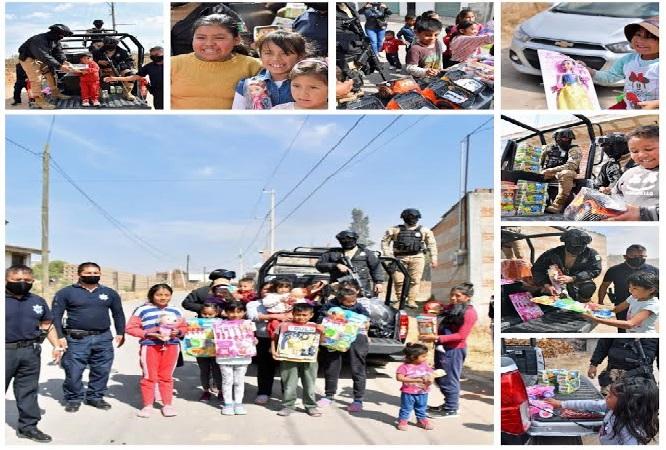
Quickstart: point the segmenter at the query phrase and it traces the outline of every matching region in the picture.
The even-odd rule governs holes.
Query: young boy
[[[635,221],[642,220],[659,221],[659,125],[649,125],[640,127],[627,135],[627,142],[632,160],[638,165],[625,171],[612,190],[612,194],[621,195],[627,204],[627,211],[621,215],[609,220],[622,221]]]
[[[236,292],[232,295],[236,298],[246,304],[257,299],[258,298],[256,290],[254,288],[254,282],[253,278],[247,277],[239,280]]]
[[[408,48],[414,43],[415,39],[415,34],[414,27],[416,22],[416,18],[410,14],[405,17],[405,23],[403,27],[398,31],[397,36],[398,38],[403,40],[407,44]]]
[[[442,55],[445,48],[438,38],[442,28],[442,24],[439,20],[430,18],[424,18],[416,22],[416,43],[411,46],[408,51],[406,61],[406,69],[409,74],[417,78],[436,76],[442,68]]]
[[[88,67],[83,70],[80,76],[81,106],[86,107],[90,106],[90,102],[92,101],[93,106],[100,106],[99,97],[100,84],[99,79],[99,67],[97,63],[93,61],[92,54],[90,53],[84,53],[80,58],[80,63],[84,64]]]
[[[295,326],[308,327],[317,327],[314,323],[310,322],[314,314],[314,307],[307,303],[296,303],[292,311],[292,320],[281,324],[271,343],[271,351],[273,358],[280,361],[280,373],[283,389],[282,409],[277,414],[281,416],[288,416],[293,412],[297,395],[298,381],[301,380],[303,391],[302,398],[307,414],[314,417],[322,416],[315,399],[315,385],[318,366],[316,360],[316,352],[318,347],[315,347],[314,362],[282,360],[276,347],[280,334],[287,331],[291,327]]]
[[[325,379],[325,396],[319,400],[318,405],[322,407],[330,406],[337,391],[337,386],[344,355],[349,354],[353,385],[353,401],[348,408],[348,413],[361,412],[366,384],[366,358],[368,351],[368,339],[367,334],[359,334],[346,353],[336,351],[324,350],[321,356],[321,361]],[[318,322],[322,321],[329,309],[337,307],[370,317],[369,312],[357,301],[358,291],[352,288],[340,288],[335,298],[321,307]]]
[[[402,67],[398,54],[400,45],[405,45],[405,43],[399,39],[395,38],[395,33],[392,31],[386,31],[384,41],[382,45],[381,51],[385,51],[387,60],[390,66],[399,69],[403,68]]]

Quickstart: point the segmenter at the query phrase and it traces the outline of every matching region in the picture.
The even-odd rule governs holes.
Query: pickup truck
[[[368,356],[374,359],[388,360],[401,358],[409,326],[409,317],[404,309],[409,287],[409,275],[403,264],[395,258],[378,255],[385,274],[386,288],[382,298],[362,299],[360,303],[369,302],[371,307],[367,308],[371,314],[368,335],[370,339]],[[328,281],[330,276],[326,273],[321,273],[315,268],[315,264],[323,253],[330,248],[314,247],[299,247],[293,250],[284,250],[278,251],[271,255],[258,271],[257,285],[260,286],[264,283],[276,278],[287,278],[293,283],[294,287],[303,287],[320,280]],[[392,275],[397,269],[407,278],[403,284],[402,292],[398,294],[399,300],[399,305],[398,309],[392,308],[390,300],[394,285]]]
[[[602,423],[602,419],[566,419],[559,416],[556,410],[551,418],[530,417],[526,387],[537,384],[538,371],[546,368],[546,362],[541,351],[536,345],[536,339],[530,339],[530,345],[507,345],[502,341],[501,368],[500,374],[501,384],[501,441],[502,445],[521,444],[582,444],[582,436],[596,434]],[[585,375],[580,375],[580,388],[572,394],[556,393],[554,398],[561,400],[599,400],[603,398],[599,391]]]
[[[527,292],[532,288],[522,281],[518,280],[510,283],[502,284],[500,309],[501,313],[501,323],[500,327],[502,333],[584,333],[589,332],[596,327],[596,323],[586,320],[581,314],[545,305],[538,305],[545,314],[538,318],[527,321],[521,319],[508,295],[520,292]],[[524,240],[530,252],[529,262],[533,265],[535,260],[534,247],[532,240],[550,236],[560,236],[566,229],[561,227],[554,227],[557,231],[550,233],[543,233],[528,235],[523,233],[505,229],[501,229],[501,243],[507,243]]]

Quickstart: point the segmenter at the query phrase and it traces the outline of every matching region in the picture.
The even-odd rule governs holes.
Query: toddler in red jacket
[[[80,63],[87,65],[87,68],[82,70],[80,77],[81,106],[86,107],[90,106],[91,102],[93,106],[100,106],[99,97],[100,84],[99,77],[99,66],[93,59],[91,53],[86,53],[80,57]]]
[[[395,37],[395,33],[392,31],[386,31],[385,38],[381,50],[385,52],[387,60],[391,66],[401,70],[402,66],[398,54],[400,45],[406,45],[404,41]]]

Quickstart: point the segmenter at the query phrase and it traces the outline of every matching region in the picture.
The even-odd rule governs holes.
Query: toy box
[[[424,314],[416,316],[417,327],[419,336],[426,335],[437,335],[437,317],[433,315],[429,314]]]
[[[532,295],[527,292],[520,292],[518,293],[510,294],[509,297],[517,313],[523,321],[529,321],[543,316],[544,314],[537,304],[530,301]]]
[[[300,362],[316,362],[320,339],[319,332],[314,324],[305,324],[301,325],[287,322],[280,325],[278,339],[276,348],[277,352],[277,358],[280,360]]]
[[[537,182],[522,180],[518,180],[517,184],[519,192],[524,193],[543,193],[541,194],[547,193],[548,184],[543,182]]]
[[[358,335],[366,326],[368,322],[368,318],[363,315],[337,307],[334,307],[327,311],[327,315],[322,322],[323,330],[321,340],[321,345],[335,351],[344,352],[348,351],[351,345],[356,339]]]
[[[216,357],[214,327],[216,323],[222,322],[222,319],[202,318],[195,318],[187,321],[187,330],[183,339],[185,353],[191,356],[198,357]]]
[[[241,358],[250,358],[256,355],[256,339],[254,333],[256,328],[254,322],[250,320],[224,320],[214,324],[213,328],[215,340],[216,358],[218,362]]]
[[[607,195],[589,188],[583,187],[580,191],[567,207],[564,212],[564,220],[587,221],[599,221],[604,220],[621,215],[626,209],[626,203],[620,197]]]

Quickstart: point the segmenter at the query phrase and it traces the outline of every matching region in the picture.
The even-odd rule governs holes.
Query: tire
[[[582,445],[582,438],[579,436],[534,436],[526,443],[529,445]]]

